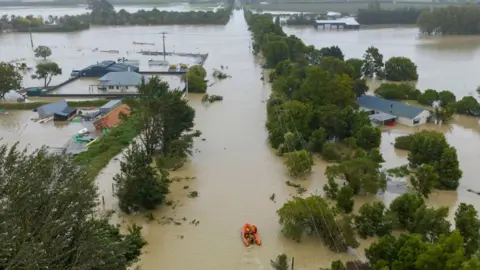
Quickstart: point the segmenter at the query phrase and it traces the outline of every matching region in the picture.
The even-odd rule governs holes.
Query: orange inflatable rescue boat
[[[241,232],[241,236],[246,246],[251,246],[249,245],[254,244],[261,245],[261,241],[258,235],[258,230],[256,226],[255,225],[246,223],[246,224],[243,225]]]

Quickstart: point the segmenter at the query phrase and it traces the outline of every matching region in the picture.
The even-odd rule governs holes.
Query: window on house
[[[414,119],[413,120],[413,124],[416,125],[420,123],[420,119],[418,118]]]
[[[128,89],[128,86],[125,86],[125,89]]]
[[[119,86],[117,84],[116,89],[119,89]]]
[[[114,89],[114,87],[113,86],[109,86],[109,89]]]

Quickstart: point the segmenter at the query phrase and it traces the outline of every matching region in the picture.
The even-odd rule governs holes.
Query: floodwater
[[[211,53],[204,66],[208,72],[225,64],[232,78],[218,82],[208,89],[209,94],[223,95],[224,101],[202,106],[200,95],[189,94],[190,103],[197,111],[196,128],[202,131],[204,140],[196,141],[194,154],[190,162],[171,176],[188,177],[172,184],[169,198],[174,205],[160,207],[153,214],[156,220],[150,221],[142,215],[132,216],[115,215],[113,220],[125,223],[136,222],[144,227],[143,233],[149,243],[139,263],[145,269],[219,269],[269,269],[269,261],[282,252],[295,257],[295,269],[315,269],[328,266],[333,259],[352,259],[363,256],[363,250],[373,239],[363,241],[355,256],[347,254],[334,254],[326,249],[314,235],[298,244],[281,236],[276,210],[297,191],[284,183],[289,179],[281,159],[268,146],[264,125],[266,119],[265,104],[270,92],[269,86],[261,81],[260,59],[252,55],[250,49],[250,35],[241,11],[235,11],[231,21],[225,26],[115,27],[95,28],[85,32],[68,34],[34,34],[34,43],[64,47],[62,53],[54,51],[52,60],[60,62],[65,69],[88,65],[90,61],[74,54],[78,47],[98,47],[130,50],[132,41],[161,42],[159,32],[167,31],[167,45],[183,52],[196,51]],[[287,28],[288,33],[296,34],[307,43],[318,46],[339,45],[348,57],[360,57],[369,45],[376,45],[386,57],[397,55],[411,57],[419,67],[420,79],[419,88],[449,89],[461,98],[473,91],[478,83],[474,74],[474,66],[479,60],[480,48],[471,44],[480,44],[480,39],[468,37],[469,45],[464,44],[467,38],[448,38],[418,39],[415,29],[397,28],[356,31],[317,31],[307,28]],[[477,118],[459,116],[448,126],[427,125],[421,128],[443,131],[449,142],[456,147],[464,175],[458,192],[435,192],[429,200],[429,204],[451,206],[451,212],[461,202],[471,203],[480,209],[480,196],[465,192],[467,188],[480,190],[477,179],[475,162],[479,159],[480,126]],[[395,137],[416,131],[412,128],[394,127],[384,130],[381,147],[385,160],[385,169],[407,164],[407,153],[392,148]],[[29,51],[29,35],[17,34],[0,35],[0,59],[7,60],[24,57]],[[116,209],[116,202],[112,195],[112,176],[119,171],[119,160],[113,160],[96,179],[101,193],[105,200],[105,210]],[[316,158],[312,174],[306,179],[297,181],[310,193],[321,193],[325,180],[323,174],[327,164]],[[244,222],[256,223],[264,245],[247,248],[240,242],[240,228]],[[25,134],[19,138],[37,147],[51,140],[39,133]],[[389,202],[399,194],[397,187],[378,198]],[[376,198],[358,198],[356,208],[362,203]],[[190,191],[198,191],[198,198],[187,198]],[[163,224],[170,218],[179,223]],[[276,195],[276,203],[268,199],[272,194]],[[6,125],[0,125],[0,138]],[[12,142],[16,137],[7,137],[7,141]],[[0,123],[5,123],[4,116],[0,116]],[[19,122],[29,117],[18,117]],[[191,224],[195,220],[197,225]]]

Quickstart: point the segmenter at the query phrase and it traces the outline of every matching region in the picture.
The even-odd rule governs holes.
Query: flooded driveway
[[[204,66],[208,72],[223,65],[228,66],[225,72],[233,77],[217,83],[208,90],[209,94],[223,95],[224,101],[202,106],[200,95],[189,94],[190,103],[197,110],[196,127],[202,131],[205,141],[198,139],[193,156],[187,166],[171,175],[181,177],[190,177],[172,183],[170,198],[172,205],[163,206],[153,213],[156,220],[150,221],[143,215],[125,217],[114,216],[126,222],[136,222],[143,226],[148,245],[140,263],[145,270],[164,269],[219,269],[269,269],[269,261],[282,252],[295,257],[296,269],[315,269],[328,266],[333,259],[355,259],[353,255],[332,253],[313,237],[297,244],[281,236],[276,211],[287,200],[296,193],[295,189],[284,184],[289,178],[280,158],[267,146],[267,134],[264,127],[266,118],[265,105],[271,88],[260,80],[262,75],[259,58],[253,56],[249,48],[251,38],[241,11],[235,11],[231,21],[225,26],[117,27],[95,28],[85,32],[62,34],[34,34],[34,43],[54,46],[52,60],[59,62],[66,74],[71,69],[90,65],[92,60],[115,60],[116,56],[104,54],[86,57],[76,53],[79,48],[101,47],[127,51],[133,49],[132,40],[161,43],[160,32],[167,31],[167,48],[181,52],[197,51],[211,53]],[[308,44],[313,44],[317,47],[339,45],[348,57],[361,57],[367,46],[376,45],[386,57],[401,55],[409,57],[419,66],[419,88],[449,89],[460,97],[473,92],[478,83],[474,68],[480,60],[480,39],[470,38],[469,46],[461,45],[465,38],[441,38],[418,40],[415,29],[401,28],[397,29],[363,30],[354,32],[334,31],[317,32],[312,28],[287,28],[288,33],[296,34]],[[466,188],[480,189],[475,170],[480,153],[480,128],[477,118],[459,117],[449,126],[424,126],[445,132],[448,140],[457,150],[464,175],[458,192],[435,192],[429,201],[432,204],[454,206],[466,201],[480,207],[480,197],[466,192]],[[393,149],[394,137],[416,131],[408,128],[395,127],[383,132],[381,149],[386,160],[385,168],[396,167],[407,163],[407,153]],[[29,35],[20,34],[0,35],[0,60],[29,57]],[[100,190],[106,201],[105,209],[117,208],[111,189],[112,176],[119,171],[119,160],[113,160],[97,179]],[[316,158],[312,174],[307,179],[297,181],[310,193],[321,193],[325,180],[323,174],[327,164]],[[240,240],[240,227],[246,222],[257,224],[263,243],[261,247],[246,248]],[[24,139],[36,146],[52,138],[38,134]],[[388,202],[399,194],[393,192],[381,197]],[[372,239],[363,242],[358,251],[359,257]],[[190,191],[198,191],[198,198],[187,198]],[[374,198],[360,198],[357,202],[364,202]],[[276,203],[268,198],[276,193]],[[164,224],[166,220],[173,220],[178,223]],[[0,125],[0,138],[5,129]],[[11,141],[16,138],[12,136],[5,140]],[[0,123],[6,122],[0,115]],[[25,117],[15,120],[21,123]]]

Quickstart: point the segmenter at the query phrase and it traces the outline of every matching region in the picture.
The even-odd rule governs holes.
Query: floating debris
[[[222,101],[223,99],[223,97],[218,95],[213,95],[205,94],[202,98],[202,102],[207,102],[211,103],[217,101]]]
[[[186,196],[189,198],[195,198],[199,196],[199,193],[196,191],[192,191]]]
[[[136,45],[153,45],[151,46],[155,45],[155,43],[151,43],[141,42],[135,42],[134,40],[133,44]]]

